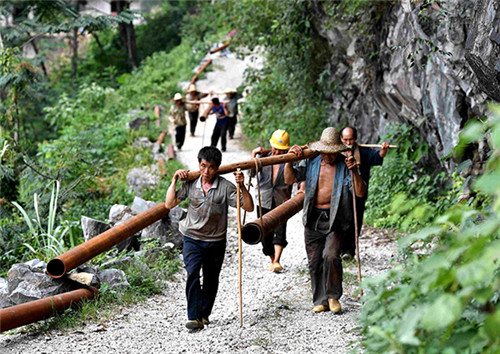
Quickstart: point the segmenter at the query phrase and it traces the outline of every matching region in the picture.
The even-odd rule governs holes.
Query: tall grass
[[[60,186],[60,181],[53,181],[51,196],[49,204],[49,210],[47,222],[43,223],[40,217],[39,200],[37,193],[34,194],[34,206],[36,218],[31,219],[25,209],[15,201],[13,204],[21,213],[29,229],[29,242],[22,243],[32,254],[43,260],[47,260],[65,252],[64,241],[64,236],[69,232],[69,226],[55,226],[57,209],[57,201],[59,196]]]

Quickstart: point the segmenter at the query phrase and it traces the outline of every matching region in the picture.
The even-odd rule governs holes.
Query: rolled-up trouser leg
[[[305,230],[305,241],[312,286],[313,298],[314,305],[324,305],[328,306],[328,298],[332,298],[339,299],[342,294],[342,267],[341,260],[339,256],[340,236],[335,232],[329,232],[329,220],[328,215],[329,211],[320,213],[314,211]]]

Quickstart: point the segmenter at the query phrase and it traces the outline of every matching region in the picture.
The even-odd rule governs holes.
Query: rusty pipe
[[[281,155],[277,155],[261,158],[260,159],[260,167],[276,164],[280,164],[290,162],[316,157],[319,153],[308,149],[303,149],[303,156],[299,157],[293,153],[289,153]],[[255,168],[255,160],[246,160],[248,161],[239,162],[220,166],[217,172],[219,174],[224,174],[236,171],[239,167],[242,170],[247,170]],[[200,176],[200,171],[190,171],[186,180],[194,180]]]
[[[169,210],[166,208],[164,203],[160,203],[155,206],[139,214],[87,241],[79,245],[59,256],[49,261],[47,265],[47,273],[54,278],[60,278],[68,272],[89,260],[97,255],[106,251],[115,245],[131,236],[146,227],[161,219],[168,214]]]
[[[300,211],[303,207],[304,197],[304,193],[300,193],[262,216],[262,225],[259,218],[256,221],[245,224],[242,230],[242,238],[245,243],[253,245],[262,241],[267,235]]]
[[[14,306],[8,308],[0,309],[0,332],[2,332],[25,325],[52,317],[56,314],[76,305],[85,299],[91,299],[98,294],[98,290],[93,287],[88,287],[75,290],[50,297],[22,304]]]
[[[175,153],[174,146],[171,144],[169,144],[167,150],[168,159],[170,160],[175,159]]]
[[[167,131],[166,130],[161,133],[160,134],[156,142],[156,143],[161,144],[162,144],[164,140],[166,135],[167,135]]]
[[[226,48],[230,45],[230,42],[228,42],[219,47],[210,51],[210,54],[212,54],[222,50]]]
[[[206,69],[206,67],[212,63],[212,59],[209,59],[196,73],[192,78],[190,82],[190,85],[195,83],[195,82],[200,74]]]

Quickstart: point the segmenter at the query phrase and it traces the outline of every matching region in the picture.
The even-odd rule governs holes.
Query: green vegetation
[[[494,106],[494,114],[483,124],[478,122],[469,125],[461,136],[461,146],[487,138],[493,150],[487,164],[485,174],[476,181],[474,188],[496,200],[493,204],[482,210],[462,205],[452,207],[427,227],[414,234],[402,238],[399,243],[404,258],[388,272],[364,282],[365,294],[361,317],[364,349],[369,353],[391,352],[400,353],[457,353],[461,352],[476,353],[497,353],[500,348],[500,307],[499,303],[500,283],[500,206],[499,202],[500,180],[500,109]]]
[[[372,168],[372,174],[369,187],[369,196],[366,204],[365,221],[375,227],[394,228],[404,232],[416,230],[426,225],[436,217],[456,203],[465,180],[455,173],[451,176],[442,171],[436,170],[432,161],[429,161],[428,146],[422,141],[422,137],[418,134],[408,125],[392,125],[389,129],[389,134],[381,139],[400,146],[397,151],[390,151],[384,160],[383,166]]]

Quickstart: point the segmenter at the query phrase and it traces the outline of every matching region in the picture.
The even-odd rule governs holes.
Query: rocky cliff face
[[[319,35],[325,38],[331,50],[330,66],[332,89],[329,95],[332,103],[330,118],[334,125],[350,124],[359,128],[360,142],[374,142],[383,134],[388,122],[398,122],[413,125],[417,129],[439,159],[449,154],[458,141],[458,134],[469,119],[483,116],[486,112],[486,102],[492,100],[500,101],[500,6],[498,0],[450,0],[443,2],[415,2],[408,0],[390,3],[373,2],[371,6],[365,6],[366,12],[351,21],[344,19],[340,21],[332,16],[331,3],[311,0],[311,9]],[[455,164],[449,160],[441,163],[446,170],[452,171]],[[364,23],[367,32],[360,31],[360,25]]]

